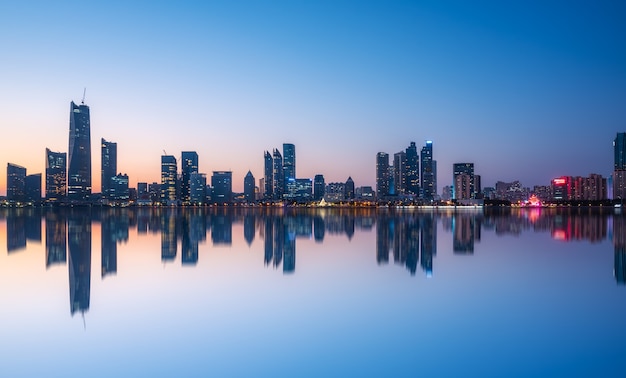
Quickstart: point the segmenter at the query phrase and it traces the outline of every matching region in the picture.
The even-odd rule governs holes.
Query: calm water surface
[[[70,209],[64,210],[0,209],[0,377],[240,376],[255,377],[312,376],[394,376],[558,377],[626,377],[626,216],[597,210],[469,211],[446,212],[323,210],[316,211],[217,209]]]

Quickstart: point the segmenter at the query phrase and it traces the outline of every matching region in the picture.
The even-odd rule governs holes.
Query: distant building
[[[263,191],[265,200],[270,200],[274,198],[273,192],[274,194],[273,169],[273,160],[272,156],[269,151],[265,151],[264,156],[264,182]]]
[[[66,160],[67,156],[66,153],[54,152],[47,148],[46,149],[46,169],[45,173],[46,177],[46,198],[48,201],[59,202],[65,199],[67,190],[66,171]]]
[[[190,204],[199,205],[203,205],[206,201],[206,188],[207,180],[205,174],[196,172],[192,172],[189,179],[190,189],[190,198],[189,200]]]
[[[284,143],[283,146],[283,174],[285,183],[290,178],[296,179],[296,159],[295,146],[294,144]]]
[[[42,186],[41,188],[42,174],[32,174],[26,176],[25,181],[25,198],[27,202],[37,203],[41,202],[42,198]]]
[[[614,146],[614,162],[613,185],[613,199],[626,199],[626,133],[617,133],[616,137],[613,144]]]
[[[415,142],[410,142],[409,147],[405,150],[406,158],[406,172],[405,176],[406,182],[405,194],[419,195],[420,189],[419,164],[419,158]]]
[[[7,200],[13,202],[21,202],[25,201],[26,197],[26,168],[12,163],[7,163]]]
[[[552,199],[556,201],[566,201],[571,199],[571,178],[567,176],[563,176],[558,178],[553,179],[551,185]]]
[[[325,194],[324,198],[326,202],[342,202],[345,198],[345,183],[328,183],[325,190]]]
[[[325,191],[325,180],[323,175],[319,174],[317,174],[314,178],[313,199],[316,201],[320,201],[323,197],[324,199]]]
[[[377,199],[382,199],[390,194],[389,181],[389,154],[382,152],[378,152],[376,158],[376,191]]]
[[[421,183],[422,195],[425,200],[433,200],[437,193],[436,172],[436,161],[433,160],[433,141],[426,141],[425,146],[421,150]]]
[[[346,182],[344,188],[344,199],[347,200],[351,200],[355,199],[355,186],[354,182],[351,177],[349,177]]]
[[[124,174],[117,174],[110,179],[109,190],[109,199],[113,201],[120,202],[127,202],[130,200],[129,181],[128,175]]]
[[[451,186],[444,186],[442,190],[442,192],[441,199],[444,201],[448,201],[452,199],[453,197],[453,187]]]
[[[150,194],[150,196],[151,202],[155,204],[161,202],[161,194],[162,196],[161,189],[161,184],[160,184],[156,182],[152,182],[154,183],[148,185],[148,190]]]
[[[176,202],[177,198],[177,162],[175,157],[171,155],[163,155],[161,158],[161,202],[164,204],[172,204]]]
[[[71,101],[70,112],[70,123],[69,140],[67,186],[68,190],[67,196],[70,201],[84,202],[89,200],[92,192],[91,161],[90,120],[89,107],[83,104],[77,105]]]
[[[180,187],[181,201],[187,204],[191,202],[191,175],[199,172],[198,163],[198,156],[197,152],[193,151],[183,151],[181,155],[181,176]]]
[[[394,154],[393,167],[394,183],[395,189],[395,193],[400,194],[404,194],[408,190],[407,183],[407,156],[405,150]]]
[[[212,202],[219,204],[224,204],[232,202],[232,172],[228,171],[214,171],[212,177],[211,183],[212,189]]]
[[[313,197],[313,185],[311,180],[306,178],[302,179],[296,179],[290,178],[287,182],[287,192],[285,195],[286,199],[297,202],[302,203],[311,201]]]
[[[356,198],[366,200],[370,200],[370,201],[375,199],[375,193],[374,189],[370,186],[363,186],[355,189],[355,192]]]
[[[244,193],[245,201],[249,203],[251,203],[255,202],[256,198],[255,197],[255,179],[251,172],[249,170],[244,179]]]
[[[474,163],[455,163],[453,166],[453,193],[454,199],[475,199],[474,168]]]
[[[112,178],[116,176],[117,172],[117,143],[107,141],[103,138],[101,138],[101,195],[103,199],[110,199]]]
[[[282,155],[278,149],[274,149],[273,152],[273,200],[282,200],[285,186],[284,182],[283,161]]]
[[[534,194],[540,201],[545,202],[549,201],[552,199],[552,195],[551,186],[534,186],[533,189],[532,194]]]

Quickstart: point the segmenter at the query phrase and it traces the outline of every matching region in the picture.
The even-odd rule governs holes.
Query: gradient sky
[[[263,152],[288,142],[296,145],[297,177],[324,174],[327,182],[354,179],[357,186],[375,184],[375,155],[379,150],[393,155],[414,141],[421,147],[426,139],[433,140],[438,169],[438,190],[451,183],[453,162],[473,162],[484,186],[519,179],[526,186],[545,184],[558,175],[610,174],[612,167],[612,143],[616,133],[626,131],[626,3],[620,1],[568,2],[436,1],[211,1],[203,2],[109,1],[98,4],[87,2],[14,1],[0,3],[0,125],[4,134],[0,142],[0,194],[6,194],[6,162],[22,165],[31,173],[45,173],[45,149],[68,151],[69,101],[80,102],[86,86],[86,102],[91,108],[94,193],[100,190],[100,137],[118,143],[118,171],[129,174],[131,183],[160,181],[160,157],[164,150],[180,159],[181,150],[198,151],[200,171],[233,170],[233,190],[242,191],[244,176],[249,168],[258,180],[263,174]]]

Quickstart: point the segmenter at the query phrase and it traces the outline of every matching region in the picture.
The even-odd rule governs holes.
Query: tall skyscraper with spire
[[[71,201],[76,201],[80,202],[89,200],[92,190],[91,167],[90,121],[90,108],[82,103],[78,105],[71,101],[70,112],[69,142],[68,163],[68,199]]]

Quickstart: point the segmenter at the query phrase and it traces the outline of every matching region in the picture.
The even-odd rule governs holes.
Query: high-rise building
[[[474,179],[474,163],[455,163],[453,166],[453,185],[454,199],[471,199],[475,198]]]
[[[111,183],[112,178],[116,176],[117,172],[117,143],[107,141],[103,138],[101,138],[101,195],[104,200],[110,198],[111,192],[110,194],[112,182]]]
[[[313,189],[313,198],[315,201],[319,201],[324,197],[325,193],[325,183],[324,176],[320,174],[316,174],[314,178]]]
[[[66,195],[67,190],[66,179],[66,160],[67,156],[66,153],[54,152],[47,148],[46,149],[46,188],[45,188],[47,200],[56,202],[63,201]]]
[[[193,172],[190,176],[190,204],[200,205],[206,202],[206,175],[202,173]]]
[[[161,202],[164,204],[170,204],[174,203],[177,199],[176,195],[177,181],[177,162],[175,157],[171,155],[163,155],[161,158]]]
[[[284,195],[284,198],[288,200],[298,202],[307,202],[311,200],[313,192],[313,187],[311,179],[296,179],[290,178],[287,182],[287,191]]]
[[[69,147],[68,158],[68,170],[67,181],[68,192],[67,196],[70,201],[76,201],[83,202],[89,200],[92,192],[91,161],[90,126],[90,114],[89,107],[83,104],[77,105],[71,101],[70,114]]]
[[[255,202],[255,179],[251,171],[250,172],[249,170],[244,179],[244,195],[246,202],[250,203]]]
[[[110,185],[108,199],[115,201],[125,202],[129,201],[130,197],[129,184],[129,180],[128,175],[124,174],[118,174],[110,178]]]
[[[194,151],[182,151],[181,165],[182,175],[180,185],[180,189],[181,199],[183,203],[189,203],[191,199],[191,174],[199,172],[198,163],[198,154]]]
[[[349,177],[346,182],[344,188],[344,199],[347,200],[353,200],[355,197],[355,186],[354,182],[351,177]]]
[[[264,198],[268,200],[273,199],[273,190],[274,186],[273,177],[273,160],[272,156],[269,151],[265,151],[264,156]]]
[[[406,182],[406,188],[405,192],[408,194],[418,195],[420,188],[419,163],[419,158],[415,142],[410,142],[410,146],[406,150],[406,172],[405,176]]]
[[[278,149],[274,149],[273,152],[273,199],[278,200],[282,200],[285,186],[284,180],[283,165],[283,159],[281,154]]]
[[[26,168],[12,163],[7,163],[7,200],[14,202],[23,202],[26,198]]]
[[[407,164],[406,152],[402,151],[394,154],[393,166],[393,170],[395,190],[395,194],[403,194],[407,193]]]
[[[284,143],[283,146],[283,162],[284,182],[286,183],[288,179],[293,178],[291,179],[296,179],[296,165],[295,146],[294,144]]]
[[[27,202],[38,203],[42,200],[42,195],[41,184],[42,176],[39,172],[39,174],[35,174],[27,175],[25,179],[25,199]]]
[[[616,137],[613,144],[614,146],[614,162],[613,185],[613,198],[622,200],[626,199],[626,133],[617,133]]]
[[[219,204],[223,204],[230,203],[232,198],[232,172],[228,171],[214,171],[211,182],[212,188],[212,202]]]
[[[390,194],[389,181],[389,154],[382,152],[378,152],[376,159],[376,191],[377,199],[382,199]]]
[[[421,183],[422,195],[425,200],[432,200],[436,194],[436,163],[433,159],[433,146],[432,141],[426,141],[426,145],[422,147],[420,159],[421,159]]]

